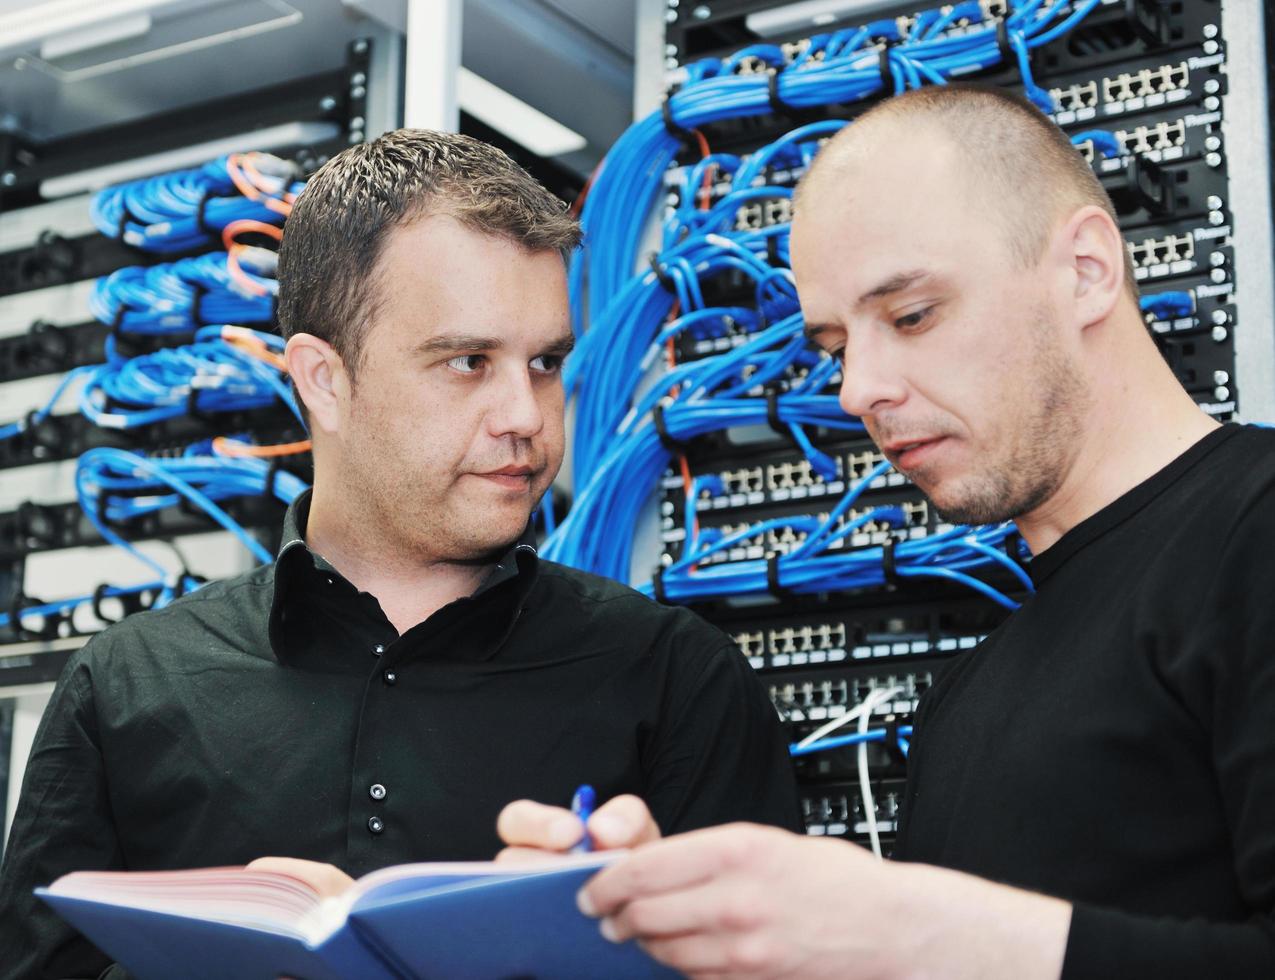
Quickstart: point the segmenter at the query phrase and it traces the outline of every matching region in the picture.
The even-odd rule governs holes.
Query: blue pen
[[[580,842],[571,848],[571,853],[585,853],[592,851],[592,842],[587,829],[587,822],[593,811],[596,800],[595,790],[590,785],[581,785],[574,794],[571,803],[571,810],[586,826],[585,832]]]

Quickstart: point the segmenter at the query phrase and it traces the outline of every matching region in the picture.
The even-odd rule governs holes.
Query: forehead
[[[477,326],[510,330],[521,327],[558,330],[568,322],[565,266],[557,250],[529,251],[509,239],[475,230],[447,215],[431,215],[396,227],[388,233],[377,262],[372,285],[378,299],[376,320],[411,324],[414,332]]]
[[[906,270],[921,269],[946,274],[982,263],[995,230],[991,218],[974,205],[967,167],[949,142],[923,133],[905,133],[892,127],[893,136],[868,139],[860,150],[845,158],[835,158],[812,175],[811,183],[803,189],[792,231],[792,264],[803,308],[818,307],[823,317],[840,310],[885,279]]]

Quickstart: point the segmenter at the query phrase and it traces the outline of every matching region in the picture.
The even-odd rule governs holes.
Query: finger
[[[606,938],[619,942],[632,938],[643,940],[689,934],[705,934],[748,931],[762,926],[761,902],[756,899],[749,888],[741,886],[733,877],[657,895],[639,898],[625,905],[602,921],[602,930]]]
[[[679,936],[639,941],[638,945],[651,957],[681,973],[698,980],[707,980],[714,977],[729,977],[737,979],[750,973],[735,954],[737,937],[691,934]]]
[[[520,847],[515,846],[505,848],[498,853],[494,859],[495,863],[513,865],[556,863],[560,862],[563,857],[562,853],[538,848]]]
[[[549,806],[528,800],[520,800],[509,804],[499,814],[497,825],[498,836],[508,845],[538,848],[553,851],[566,851],[583,838],[584,830],[579,818],[564,808]]]
[[[244,870],[270,872],[286,875],[301,881],[308,885],[321,897],[329,897],[341,894],[353,883],[353,879],[343,871],[329,864],[301,859],[282,857],[263,857],[249,863]]]
[[[594,848],[601,850],[634,847],[660,839],[661,832],[645,803],[638,797],[626,794],[610,800],[596,811],[588,821],[588,828]]]
[[[744,862],[751,851],[765,844],[776,831],[745,824],[736,824],[683,834],[642,847],[605,868],[582,888],[578,900],[581,910],[590,915],[607,916],[637,898],[689,887],[709,880]]]

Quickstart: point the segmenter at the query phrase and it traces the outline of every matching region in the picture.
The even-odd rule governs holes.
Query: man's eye
[[[533,370],[543,373],[553,373],[559,370],[562,364],[563,360],[562,356],[556,355],[543,355],[532,360],[530,364]]]
[[[934,307],[929,307],[914,312],[898,318],[894,321],[894,325],[898,328],[906,329],[919,326],[928,318]]]
[[[476,373],[481,367],[485,359],[483,355],[462,355],[451,359],[447,363],[449,367],[461,373],[469,374]]]

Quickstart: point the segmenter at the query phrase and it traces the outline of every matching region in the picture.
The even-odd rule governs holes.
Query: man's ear
[[[1070,266],[1072,286],[1070,300],[1076,325],[1083,329],[1108,318],[1126,293],[1125,267],[1129,260],[1125,243],[1116,224],[1105,210],[1095,205],[1088,205],[1079,209],[1060,230],[1057,242],[1062,260]]]
[[[288,340],[284,353],[284,360],[289,374],[308,412],[311,430],[335,434],[339,429],[343,403],[347,400],[349,388],[347,375],[341,358],[329,343],[311,334],[297,333]]]

